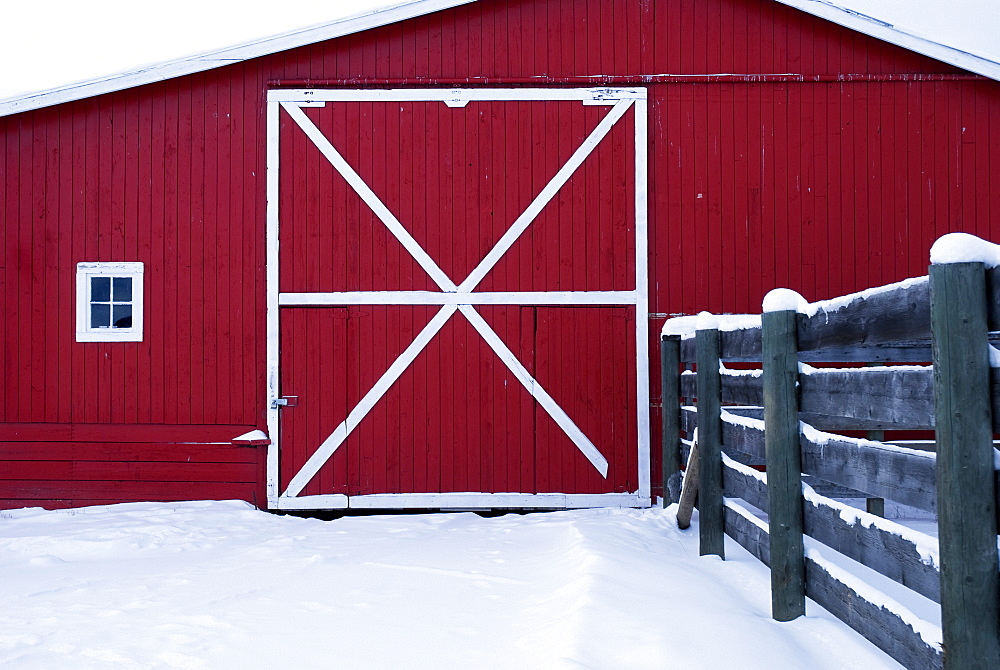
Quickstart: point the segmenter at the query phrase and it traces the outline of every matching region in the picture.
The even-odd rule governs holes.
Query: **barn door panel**
[[[636,332],[637,313],[645,313],[644,179],[638,148],[644,147],[644,92],[631,90],[522,91],[276,91],[269,93],[269,332],[269,366],[272,434],[279,433],[269,461],[269,499],[274,507],[570,506],[604,500],[640,505],[648,496],[648,442],[644,433],[645,365],[645,334]],[[574,365],[539,360],[541,340],[548,356],[582,345],[589,359],[575,368],[587,378],[573,381]],[[281,398],[315,394],[324,382],[339,389],[291,407]],[[310,312],[346,313],[342,327]],[[317,359],[334,368],[331,376],[316,375]],[[601,366],[622,370],[616,377]]]
[[[627,115],[611,127],[607,134],[533,220],[528,231],[519,237],[478,286],[480,291],[577,291],[600,292],[629,291],[635,287],[635,199],[633,174],[635,162],[633,116]],[[562,156],[571,153],[586,138],[554,133],[559,147],[551,153]],[[586,128],[588,136],[598,124],[594,122],[593,107],[577,106],[571,116],[579,115],[577,128]],[[543,172],[555,174],[559,166],[547,165]],[[600,121],[608,114],[607,108],[598,108]]]
[[[452,491],[531,491],[534,487],[535,404],[507,368],[462,318],[450,321],[359,423],[345,442],[302,490],[303,497],[330,494],[355,495],[377,492],[396,494],[419,490]],[[311,449],[329,435],[434,315],[435,308],[427,306],[353,306],[346,308],[297,308],[286,310],[282,324],[286,364],[282,369],[282,391],[298,403],[282,412],[282,489],[287,488],[298,466],[307,460]],[[513,306],[485,306],[484,317],[530,372],[534,372],[535,309]]]
[[[302,108],[302,115],[336,148],[337,152],[451,280],[458,283],[465,279],[490,251],[608,115],[607,106],[584,106],[578,101],[473,101],[458,109],[438,102],[406,102],[386,103],[343,101],[320,108]],[[375,244],[377,249],[393,236],[381,225],[370,231],[375,216],[350,210],[362,199],[351,192],[348,182],[341,180],[334,198],[346,203],[341,213],[345,246]],[[351,290],[431,289],[435,287],[404,285],[407,277],[398,282]],[[317,150],[307,157],[321,174],[337,172]],[[613,148],[602,142],[587,162],[608,161]],[[286,127],[295,145],[311,143],[292,123]],[[313,180],[321,189],[314,200],[330,200],[329,190],[320,178]],[[349,273],[366,273],[365,256]],[[388,243],[389,261],[396,261],[397,246]],[[517,272],[522,276],[530,261],[523,257]],[[315,222],[328,207],[325,203],[311,217]],[[600,196],[595,189],[589,203],[595,205]],[[557,201],[567,198],[566,192],[559,192]],[[306,290],[331,290],[320,285]],[[386,152],[392,152],[392,161],[386,160]],[[521,256],[518,251],[503,260]],[[628,132],[623,126],[616,134]]]
[[[280,187],[284,196],[280,200],[280,287],[282,293],[357,292],[400,290],[436,290],[437,286],[401,241],[380,219],[376,211],[387,200],[392,203],[392,218],[408,222],[414,208],[411,201],[400,203],[401,182],[400,165],[387,163],[385,156],[387,144],[382,132],[376,133],[371,102],[296,109],[296,114],[316,136],[311,138],[295,120],[284,115],[280,131]],[[356,176],[362,192],[353,186],[316,143],[344,158],[343,170]],[[416,177],[409,166],[404,180],[411,184]],[[387,179],[391,167],[394,179]]]
[[[533,463],[534,435],[534,405],[507,369],[465,319],[454,316],[440,330],[354,430],[336,453],[347,452],[350,466],[357,466],[359,477],[347,488],[350,495],[411,493],[415,491],[452,492],[522,490],[508,486],[533,485],[533,472],[522,465]],[[362,393],[378,382],[376,372],[388,367],[395,357],[390,353],[412,341],[415,329],[405,329],[394,335],[394,324],[406,311],[416,309],[437,312],[437,308],[387,306],[362,309],[385,315],[377,320],[362,315],[356,328],[360,350],[375,359],[374,363],[350,351],[343,352],[351,363],[349,395],[359,401]],[[490,307],[492,321],[506,331],[503,337],[529,366],[534,367],[532,309],[514,306]],[[384,346],[387,340],[399,346]],[[377,325],[385,324],[384,334]]]
[[[320,309],[300,308],[283,310],[281,325],[282,354],[281,385],[285,396],[292,399],[293,405],[283,411],[281,417],[281,488],[286,488],[298,465],[306,460],[313,445],[319,444],[347,413],[349,404],[347,377],[350,365],[339,353],[350,350],[349,307]],[[317,478],[307,486],[306,495],[325,493],[347,494],[350,479],[347,455],[345,451],[331,459]]]
[[[600,450],[608,462],[608,475],[604,478],[573,444],[564,431],[540,408],[536,408],[537,464],[537,483],[539,492],[561,492],[573,494],[629,492],[637,489],[636,412],[636,389],[635,366],[628,363],[635,360],[635,329],[634,310],[620,307],[540,307],[537,314],[536,331],[536,377],[543,386],[552,389],[552,395]]]

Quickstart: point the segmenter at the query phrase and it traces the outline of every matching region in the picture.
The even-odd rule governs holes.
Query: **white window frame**
[[[143,288],[144,262],[81,262],[77,264],[76,342],[139,342],[143,340],[143,316],[144,292]],[[127,277],[132,280],[132,326],[128,328],[94,328],[90,326],[91,278],[96,276]]]

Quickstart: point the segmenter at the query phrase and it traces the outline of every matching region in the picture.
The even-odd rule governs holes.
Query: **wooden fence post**
[[[805,576],[800,434],[796,383],[798,378],[797,341],[797,311],[765,311],[762,316],[762,354],[765,431],[765,449],[767,477],[772,608],[773,619],[780,621],[789,621],[805,614]]]
[[[982,263],[931,264],[930,275],[937,455],[937,488],[944,667],[949,670],[1000,667],[1000,641],[997,636],[1000,619],[997,538],[989,376],[990,365],[987,335],[985,271]]]
[[[698,442],[700,458],[698,495],[700,555],[717,555],[724,558],[724,514],[722,492],[720,341],[719,332],[712,316],[703,312],[700,316],[696,336],[697,388],[697,410]]]
[[[681,484],[680,465],[680,339],[678,335],[662,336],[660,344],[661,370],[662,428],[662,459],[663,507],[679,501]]]

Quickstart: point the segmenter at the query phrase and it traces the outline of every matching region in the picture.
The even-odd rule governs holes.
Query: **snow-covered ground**
[[[28,509],[0,513],[0,668],[526,668],[843,669],[877,670],[899,666],[810,601],[806,618],[781,624],[769,619],[769,576],[764,567],[734,544],[727,545],[728,560],[698,556],[698,526],[679,532],[672,510],[589,510],[482,518],[472,513],[349,517],[328,521],[271,515],[237,502],[136,503],[62,511]]]

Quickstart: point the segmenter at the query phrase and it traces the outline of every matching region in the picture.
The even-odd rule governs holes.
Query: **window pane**
[[[110,305],[106,304],[91,304],[91,327],[93,328],[110,327]]]
[[[110,301],[111,287],[111,277],[92,277],[91,282],[91,302],[99,302]]]
[[[132,304],[122,304],[124,305],[115,304],[113,307],[113,316],[112,327],[117,328],[130,328],[132,325]]]
[[[132,298],[132,279],[130,278],[115,277],[113,280],[114,302],[131,302]]]

